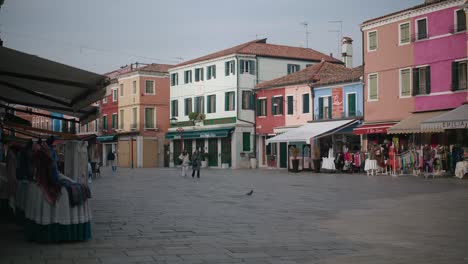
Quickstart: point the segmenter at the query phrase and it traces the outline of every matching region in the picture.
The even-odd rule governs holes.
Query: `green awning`
[[[220,138],[227,137],[232,129],[234,128],[233,127],[229,128],[204,130],[193,130],[181,132],[173,131],[167,133],[166,135],[166,139],[181,139],[182,137],[185,139],[209,138]]]
[[[115,141],[117,136],[115,135],[112,135],[108,136],[100,136],[96,138],[98,142],[108,142]]]

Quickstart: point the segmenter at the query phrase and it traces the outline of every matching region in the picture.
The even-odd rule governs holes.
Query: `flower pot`
[[[299,171],[298,167],[299,169],[299,159],[293,159],[292,162],[292,172],[297,172]]]
[[[202,168],[206,168],[208,165],[208,161],[206,160],[202,160],[201,162],[201,166]]]
[[[228,169],[229,167],[229,163],[222,163],[222,164],[221,168],[224,169]]]
[[[252,169],[256,169],[257,167],[257,159],[255,158],[251,158],[250,161],[250,166]]]

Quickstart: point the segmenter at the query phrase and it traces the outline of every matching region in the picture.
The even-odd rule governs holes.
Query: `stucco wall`
[[[257,99],[267,98],[266,117],[260,116],[256,116],[257,130],[257,134],[273,134],[273,129],[276,127],[281,127],[285,126],[285,116],[287,108],[286,108],[285,88],[278,88],[274,89],[262,90],[257,91]],[[272,111],[271,106],[271,101],[273,96],[283,96],[283,115],[277,115],[273,116],[271,112]]]
[[[304,124],[313,119],[312,116],[314,106],[311,94],[311,88],[307,85],[297,85],[295,86],[287,86],[285,89],[285,95],[284,99],[285,101],[284,105],[285,111],[285,126],[299,126]],[[303,113],[303,94],[309,94],[309,113]],[[288,107],[287,100],[287,96],[293,96],[294,106],[292,115],[288,115],[287,112]]]

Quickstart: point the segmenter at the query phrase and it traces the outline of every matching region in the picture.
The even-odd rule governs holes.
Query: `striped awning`
[[[450,129],[468,129],[468,105],[466,102],[465,104],[455,109],[439,115],[422,122],[421,127],[423,129],[443,129],[441,130]]]
[[[421,127],[421,123],[436,116],[446,113],[448,111],[436,111],[434,112],[430,112],[414,113],[409,116],[395,125],[389,128],[387,132],[389,134],[401,134],[424,133],[436,133],[443,132],[443,129],[439,128],[435,128],[423,129]]]

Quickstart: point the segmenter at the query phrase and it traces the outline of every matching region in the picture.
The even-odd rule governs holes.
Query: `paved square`
[[[92,203],[93,211],[92,240],[78,243],[40,244],[26,241],[20,227],[4,221],[0,222],[0,263],[261,263],[446,263],[468,263],[468,181],[455,179],[427,179],[412,177],[369,176],[363,175],[298,173],[294,174],[279,170],[231,170],[203,169],[201,179],[179,177],[180,171],[175,169],[120,169],[113,176],[108,169],[92,184],[93,194]],[[254,192],[251,196],[244,195],[253,188]]]

